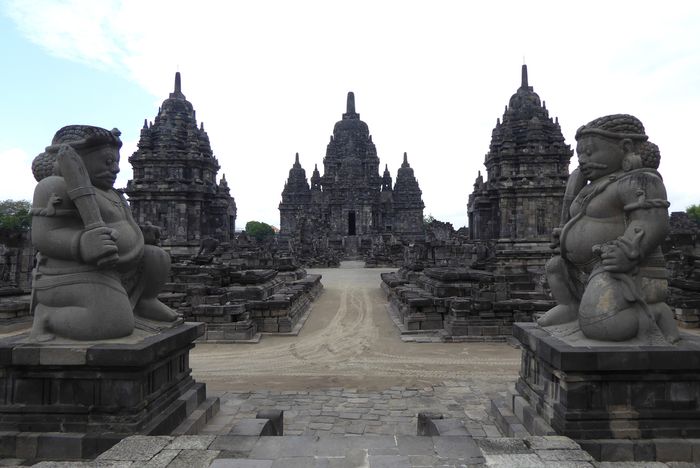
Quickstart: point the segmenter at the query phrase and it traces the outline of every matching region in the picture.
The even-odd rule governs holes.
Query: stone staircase
[[[208,435],[169,437],[131,437],[99,456],[96,462],[101,466],[111,466],[128,461],[136,462],[140,466],[187,466],[221,468],[319,468],[326,467],[371,468],[440,466],[445,467],[510,467],[514,466],[527,467],[561,466],[594,467],[593,458],[569,438],[557,436],[546,437],[536,436],[521,438],[476,438],[460,432],[459,425],[452,420],[431,420],[428,416],[423,422],[424,435],[307,435],[289,436],[248,434],[245,430],[274,432],[276,427],[267,420],[243,420],[226,435]],[[440,433],[441,429],[447,430],[447,434]]]

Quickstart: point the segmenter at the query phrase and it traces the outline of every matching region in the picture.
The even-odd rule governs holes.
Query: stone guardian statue
[[[553,231],[553,247],[559,250],[559,254],[548,261],[546,268],[548,281],[557,304],[538,320],[539,325],[565,331],[564,324],[574,324],[567,333],[581,332],[589,340],[623,342],[636,339],[643,343],[655,336],[672,344],[680,338],[672,312],[665,302],[667,291],[667,273],[660,245],[669,232],[668,209],[669,204],[662,178],[657,171],[660,159],[658,147],[649,141],[641,122],[631,115],[619,114],[598,118],[578,129],[576,135],[579,166],[569,177],[564,203],[561,227]]]
[[[179,316],[156,298],[168,277],[170,265],[169,255],[157,246],[145,245],[143,233],[134,220],[125,198],[113,188],[119,169],[120,132],[86,125],[72,125],[61,128],[54,137],[51,145],[33,161],[32,169],[38,184],[34,192],[32,214],[32,242],[38,251],[33,283],[32,302],[34,321],[30,337],[39,341],[47,341],[57,337],[75,340],[99,340],[125,337],[133,332],[136,318],[159,322],[175,322]]]

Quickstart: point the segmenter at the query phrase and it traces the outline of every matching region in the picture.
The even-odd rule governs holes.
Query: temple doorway
[[[352,236],[356,235],[356,219],[355,212],[353,211],[349,211],[348,214],[348,235]]]

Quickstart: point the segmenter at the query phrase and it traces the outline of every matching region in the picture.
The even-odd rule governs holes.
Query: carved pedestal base
[[[597,443],[598,457],[606,439],[614,451],[620,448],[614,442],[624,439],[639,440],[639,448],[648,445],[649,440],[700,438],[700,336],[683,334],[681,342],[675,346],[627,346],[618,344],[607,346],[572,346],[553,336],[533,323],[515,323],[513,330],[514,336],[523,346],[520,374],[515,389],[529,404],[531,413],[540,416],[559,434],[573,438],[586,447],[586,440]],[[630,455],[634,455],[635,448],[630,445]]]
[[[13,457],[29,459],[76,459],[93,457],[127,436],[135,434],[157,435],[171,433],[205,398],[205,385],[194,381],[190,375],[189,352],[195,339],[203,334],[204,324],[186,323],[157,334],[151,334],[138,330],[131,337],[96,343],[63,342],[39,343],[28,342],[26,334],[0,340],[0,432],[0,457]]]

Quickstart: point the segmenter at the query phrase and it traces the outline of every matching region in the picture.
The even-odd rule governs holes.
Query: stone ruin
[[[5,332],[27,326],[31,323],[30,304],[30,296],[32,273],[36,253],[31,243],[30,230],[24,231],[1,233],[0,248],[0,330]]]
[[[319,275],[308,275],[297,267],[297,259],[273,242],[260,244],[243,233],[235,235],[236,206],[225,177],[216,183],[219,167],[203,125],[197,126],[196,111],[181,91],[181,76],[177,72],[174,90],[163,103],[153,123],[144,122],[138,149],[130,158],[134,173],[125,190],[137,221],[145,232],[153,233],[163,247],[170,252],[173,264],[169,281],[161,298],[188,320],[207,324],[203,339],[221,341],[247,341],[259,339],[259,332],[291,333],[321,288]]]
[[[678,326],[685,328],[700,328],[700,225],[694,221],[684,212],[673,212],[670,216],[670,235],[663,247],[666,263],[670,276],[667,303],[673,308]]]
[[[203,339],[210,341],[259,341],[261,333],[297,334],[303,324],[312,302],[322,291],[321,274],[307,274],[305,270],[298,267],[292,258],[278,255],[273,241],[259,243],[243,232],[233,239],[233,245],[217,245],[211,252],[201,252],[195,256],[174,256],[170,280],[160,298],[184,316],[187,320],[206,323],[206,331]]]
[[[415,243],[413,259],[407,253],[405,265],[396,273],[384,274],[382,287],[386,290],[397,322],[407,330],[439,330],[445,339],[486,340],[505,340],[514,321],[531,321],[535,315],[546,311],[554,304],[548,293],[544,276],[544,264],[551,255],[550,233],[559,223],[570,158],[573,152],[565,142],[557,119],[550,118],[546,106],[528,83],[527,66],[523,65],[520,85],[492,133],[490,148],[485,158],[488,180],[479,173],[468,201],[469,227],[465,237],[443,226],[430,229],[423,243]]]
[[[314,264],[313,258],[320,258],[320,263],[330,265],[336,258],[359,259],[371,252],[378,238],[385,235],[394,235],[406,241],[423,238],[423,208],[422,193],[405,153],[394,186],[386,164],[383,176],[379,174],[379,158],[367,125],[356,111],[354,94],[350,92],[347,97],[347,108],[340,121],[336,123],[323,161],[324,169],[323,176],[315,166],[309,185],[297,154],[283,191],[280,206],[280,242],[290,244],[306,264]]]

